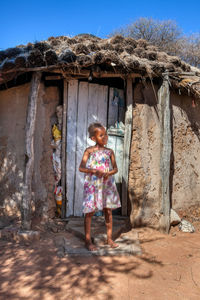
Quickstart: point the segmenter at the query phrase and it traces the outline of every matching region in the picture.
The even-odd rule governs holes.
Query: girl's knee
[[[86,213],[85,216],[85,218],[91,218],[94,214],[94,212],[89,212],[91,213]]]
[[[104,211],[105,215],[112,215],[112,210],[109,208],[104,208]]]

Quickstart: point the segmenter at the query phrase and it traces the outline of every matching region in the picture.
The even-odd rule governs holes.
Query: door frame
[[[130,150],[131,146],[132,130],[132,125],[133,105],[132,107],[133,99],[133,78],[127,78],[125,88],[125,122],[124,143],[123,156],[122,179],[122,216],[128,216],[128,188],[129,170]],[[62,170],[62,178],[61,182],[63,190],[62,212],[61,217],[64,218],[68,215],[67,212],[68,205],[67,200],[67,186],[66,182],[67,178],[67,146],[67,120],[68,98],[68,94],[69,80],[64,79],[63,106],[63,117],[62,140],[62,152],[61,162]]]

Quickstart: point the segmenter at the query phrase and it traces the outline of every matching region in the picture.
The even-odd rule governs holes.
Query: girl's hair
[[[91,124],[90,124],[88,128],[89,136],[90,138],[94,136],[95,134],[96,129],[98,128],[102,128],[104,126],[102,124],[98,123],[93,123]]]

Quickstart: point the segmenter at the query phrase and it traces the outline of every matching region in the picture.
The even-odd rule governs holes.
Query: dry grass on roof
[[[42,70],[47,70],[54,67],[68,70],[76,68],[81,72],[81,69],[87,69],[89,70],[95,66],[101,71],[106,71],[124,75],[134,73],[138,73],[144,76],[159,77],[165,72],[180,74],[184,72],[191,72],[191,66],[186,63],[177,57],[169,55],[163,52],[159,51],[157,47],[150,45],[146,40],[135,40],[129,37],[126,38],[120,35],[115,36],[107,39],[102,39],[93,35],[87,34],[81,34],[74,37],[63,36],[55,37],[50,37],[45,41],[30,43],[5,50],[0,52],[0,77],[4,79],[0,81],[7,81],[18,72],[25,72],[28,70],[42,67]],[[174,81],[180,87],[181,78],[177,75]],[[186,88],[194,89],[195,85],[188,83]],[[200,71],[196,70],[194,75],[200,76]]]
[[[136,40],[118,35],[108,39],[103,39],[87,34],[82,34],[71,38],[66,36],[51,37],[46,41],[31,43],[2,51],[0,51],[0,70],[4,72],[26,66],[27,68],[34,67],[49,66],[67,64],[73,66],[87,67],[96,64],[109,64],[114,63],[120,73],[130,73],[138,70],[143,72],[147,71],[155,75],[159,75],[163,72],[163,68],[166,70],[179,72],[184,71],[190,72],[190,66],[176,57],[169,56],[165,53],[159,52],[155,46],[150,45],[144,40]]]

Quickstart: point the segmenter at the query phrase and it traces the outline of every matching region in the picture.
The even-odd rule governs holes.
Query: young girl
[[[107,143],[108,139],[107,133],[104,127],[99,123],[94,123],[89,126],[88,130],[91,141],[92,139],[96,144],[90,147],[85,150],[79,169],[80,172],[84,172],[85,174],[84,193],[83,210],[85,214],[84,227],[85,225],[85,242],[86,246],[89,251],[93,251],[97,250],[96,246],[92,243],[91,238],[91,220],[94,213],[99,210],[103,210],[105,215],[105,220],[107,231],[107,243],[110,247],[115,248],[119,246],[112,240],[112,209],[115,209],[121,206],[119,197],[115,183],[113,175],[118,172],[114,154],[112,150],[105,147]]]

